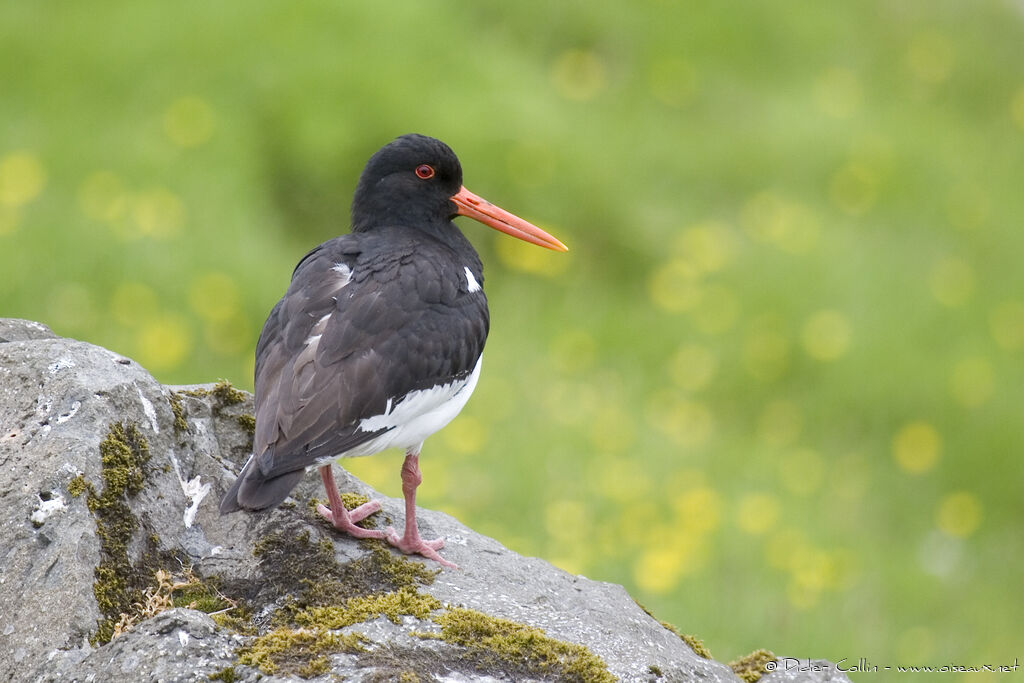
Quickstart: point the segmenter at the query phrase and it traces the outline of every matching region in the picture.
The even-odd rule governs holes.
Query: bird
[[[318,469],[330,503],[317,505],[317,512],[339,531],[360,539],[382,539],[406,554],[417,554],[454,569],[456,565],[439,555],[445,539],[422,539],[416,520],[416,491],[422,481],[419,459],[424,440],[448,424],[462,410],[477,384],[490,322],[481,259],[452,219],[463,215],[509,235],[555,251],[568,251],[563,243],[545,231],[474,194],[462,184],[462,165],[448,144],[427,136],[412,133],[396,138],[372,155],[360,176],[351,205],[351,232],[321,243],[298,261],[286,292],[269,313],[257,343],[254,381],[255,426],[252,454],[221,501],[220,514],[273,508],[283,502],[308,470]],[[376,499],[348,511],[343,504],[330,465],[340,458],[373,455],[390,447],[404,450],[401,478],[405,512],[404,532],[361,528],[357,523],[381,509]]]

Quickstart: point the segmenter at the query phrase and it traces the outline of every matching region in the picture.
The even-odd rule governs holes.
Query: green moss
[[[663,672],[659,666],[651,664],[648,668],[648,672],[652,675],[660,678],[663,676]]]
[[[442,570],[439,568],[428,568],[424,563],[410,560],[404,557],[394,554],[383,541],[370,541],[365,542],[371,546],[371,555],[372,561],[383,575],[396,587],[410,587],[418,585],[431,585]]]
[[[364,650],[365,637],[359,634],[337,634],[321,629],[292,629],[288,627],[275,629],[257,638],[238,652],[238,663],[255,668],[265,674],[296,675],[308,678],[327,672],[329,668],[327,655],[339,652],[356,653]]]
[[[234,388],[229,381],[222,379],[217,382],[212,389],[205,389],[201,388],[186,390],[179,393],[189,396],[201,398],[213,395],[217,399],[221,406],[228,406],[238,404],[244,402],[247,395],[243,392]]]
[[[115,498],[125,495],[134,496],[141,491],[144,480],[143,468],[149,461],[150,455],[147,441],[134,424],[114,423],[110,427],[107,437],[99,444],[103,476],[105,484],[104,496]]]
[[[765,666],[769,663],[777,660],[776,655],[770,651],[765,649],[760,649],[729,663],[729,666],[738,677],[748,683],[756,683],[766,672]]]
[[[310,576],[319,576],[330,580],[337,572],[337,564],[334,557],[333,547],[322,543],[314,543],[307,529],[296,536],[283,532],[269,534],[254,545],[254,555],[261,560],[260,567],[264,574],[265,581],[280,595],[302,590]]]
[[[152,538],[147,538],[140,558],[134,562],[129,556],[128,549],[139,523],[125,501],[142,491],[150,455],[147,441],[135,425],[117,422],[110,425],[107,435],[99,444],[104,486],[102,492],[97,493],[95,486],[80,476],[71,482],[77,492],[87,494],[87,504],[94,517],[100,546],[101,561],[94,571],[93,593],[103,617],[98,623],[92,642],[100,644],[107,642],[113,637],[116,625],[126,615],[136,614],[144,600],[145,589],[155,585],[154,573],[158,563],[159,549]]]
[[[216,624],[222,628],[244,635],[258,635],[258,630],[252,621],[253,616],[251,611],[242,604],[228,611],[214,613],[210,615]]]
[[[547,636],[542,630],[519,623],[489,616],[478,611],[462,608],[451,608],[432,619],[442,627],[441,639],[465,647],[485,661],[504,670],[522,669],[532,675],[557,676],[558,680],[588,682],[610,682],[615,680],[602,659],[583,646],[556,640]]]
[[[418,592],[418,587],[430,583],[438,573],[421,564],[391,553],[382,542],[361,542],[370,551],[358,559],[343,565],[336,561],[334,543],[328,538],[316,539],[308,529],[295,533],[286,529],[266,536],[254,546],[254,554],[259,558],[260,576],[254,587],[260,594],[259,603],[277,602],[282,605],[270,617],[271,630],[238,651],[239,663],[259,669],[263,673],[292,673],[302,676],[312,676],[327,670],[331,652],[361,650],[361,641],[331,631],[383,615],[397,623],[404,614],[425,618],[442,606],[438,599]],[[213,616],[219,625],[244,633],[255,631],[250,614],[231,609],[230,615],[221,612]],[[366,501],[348,501],[357,505]]]
[[[662,627],[668,630],[681,639],[699,656],[706,659],[713,659],[713,656],[702,640],[692,635],[682,633],[672,624],[659,619],[649,610],[645,606],[634,600],[638,606],[649,616],[656,620]]]
[[[172,596],[173,606],[197,610],[209,613],[216,612],[227,609],[233,606],[217,589],[215,580],[203,581],[196,580],[174,589]]]
[[[339,494],[343,503],[348,510],[352,510],[364,504],[369,503],[371,499],[367,496],[351,492],[344,492]]]
[[[689,634],[680,634],[680,636],[685,643],[699,656],[706,659],[713,659],[712,655],[701,639]]]
[[[307,608],[343,605],[351,598],[391,592],[406,587],[414,588],[432,582],[439,571],[430,569],[423,564],[392,553],[381,541],[365,541],[361,543],[371,551],[366,555],[344,565],[337,563],[333,543],[327,537],[314,541],[306,529],[297,535],[284,532],[270,534],[255,545],[254,552],[260,561],[263,584],[278,597],[289,596],[278,616],[279,623],[289,623],[294,615]]]
[[[409,671],[405,671],[400,674],[398,678],[399,683],[420,683],[420,679],[418,675],[414,672]]]
[[[214,673],[209,675],[208,678],[211,681],[221,681],[224,683],[234,683],[240,679],[233,666],[229,666]]]
[[[422,619],[429,617],[431,612],[441,608],[441,602],[432,596],[418,592],[414,588],[406,586],[391,592],[350,598],[343,606],[325,606],[304,608],[293,615],[295,623],[305,626],[313,626],[326,629],[337,629],[372,619],[381,616],[385,616],[394,623],[400,623],[400,616],[409,615]]]
[[[87,492],[91,485],[85,479],[83,475],[78,475],[69,482],[67,490],[71,496],[76,498]]]
[[[254,415],[246,413],[237,416],[236,419],[239,424],[251,435],[253,435],[255,431],[256,423]]]
[[[178,393],[172,391],[169,395],[168,399],[174,418],[174,427],[177,432],[187,432],[188,426],[186,421],[184,408],[182,404],[181,397]]]
[[[220,401],[223,406],[232,405],[244,402],[246,397],[245,393],[236,389],[226,380],[221,380],[209,391],[213,395]]]

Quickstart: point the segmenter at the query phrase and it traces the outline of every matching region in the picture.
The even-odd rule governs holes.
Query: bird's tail
[[[253,511],[274,507],[284,501],[303,476],[305,470],[301,469],[270,477],[265,476],[256,462],[256,457],[250,457],[237,478],[220,503],[219,510],[222,515],[244,509]]]

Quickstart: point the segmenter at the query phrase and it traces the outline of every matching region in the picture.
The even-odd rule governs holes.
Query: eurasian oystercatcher
[[[406,553],[417,553],[453,568],[438,552],[445,541],[421,539],[416,522],[415,492],[422,479],[418,461],[424,440],[450,422],[465,405],[477,383],[489,322],[480,257],[451,219],[462,214],[522,240],[558,251],[568,250],[560,240],[463,188],[461,164],[445,143],[422,135],[404,135],[373,154],[359,180],[352,204],[352,231],[313,248],[297,265],[286,293],[269,314],[257,344],[255,370],[255,430],[252,455],[220,504],[221,513],[269,508],[282,503],[308,469],[319,468],[331,507],[318,505],[318,512],[338,529],[358,538],[382,538]],[[392,447],[406,450],[401,474],[406,516],[404,533],[363,529],[355,524],[381,508],[376,500],[346,511],[333,478],[330,463],[338,458],[370,455]]]

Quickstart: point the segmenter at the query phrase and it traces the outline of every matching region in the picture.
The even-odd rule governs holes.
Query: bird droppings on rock
[[[37,528],[42,527],[50,516],[67,508],[64,497],[57,492],[53,491],[41,491],[37,493],[38,503],[36,507],[30,515],[30,519],[33,525]]]
[[[766,669],[766,665],[777,660],[777,656],[769,650],[764,649],[760,649],[730,662],[729,666],[738,677],[748,683],[756,683],[763,676],[767,673]]]
[[[157,416],[153,403],[146,397],[141,388],[137,386],[136,391],[143,408],[146,417],[152,430],[155,434],[159,434],[160,432]]]
[[[202,483],[200,475],[187,480],[181,475],[181,470],[177,458],[171,453],[170,458],[173,469],[182,489],[189,502],[183,513],[183,523],[186,528],[191,528],[199,506],[211,489],[211,483]]]

